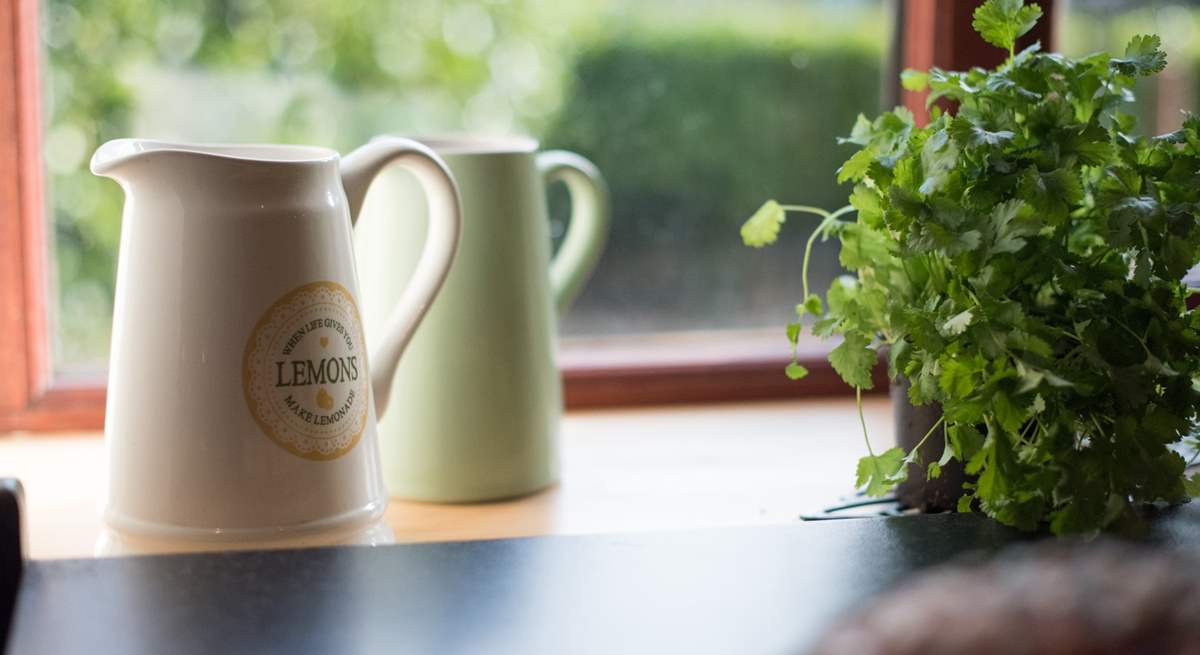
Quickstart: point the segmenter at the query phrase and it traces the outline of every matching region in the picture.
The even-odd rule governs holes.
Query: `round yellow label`
[[[272,305],[254,327],[246,346],[243,359],[243,388],[248,408],[263,432],[277,444],[295,455],[312,460],[331,460],[346,454],[358,443],[366,426],[370,388],[366,364],[365,341],[358,309],[351,293],[337,282],[323,281],[304,285],[286,294]]]

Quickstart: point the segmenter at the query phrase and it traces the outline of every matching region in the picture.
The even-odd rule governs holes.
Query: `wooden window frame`
[[[55,377],[50,344],[50,251],[43,193],[38,24],[38,0],[7,0],[0,8],[0,231],[0,431],[94,430],[102,428],[106,393],[102,380],[72,381]],[[790,382],[781,372],[788,361],[785,344],[767,347],[738,347],[736,334],[729,339],[730,347],[699,356],[691,349],[666,346],[626,347],[582,353],[566,349],[561,356],[566,404],[571,409],[642,404],[733,401],[845,394],[849,391],[826,360],[826,346],[803,346],[799,359],[811,372],[803,383]],[[970,28],[970,14],[977,3],[958,0],[893,0],[898,26],[894,52],[901,54],[903,67],[926,69],[933,65],[954,69],[995,62],[996,51],[979,40]],[[1054,0],[1041,1],[1048,16],[1031,37],[1052,45]],[[923,96],[904,91],[903,101],[922,121],[925,117]],[[876,390],[886,390],[887,377],[881,367],[875,371]]]
[[[47,223],[44,211],[42,161],[40,155],[41,128],[37,0],[11,0],[0,7],[0,165],[0,369],[0,431],[16,429],[37,430],[98,428],[103,424],[104,390],[102,386],[73,386],[54,380],[49,328]]]
[[[964,1],[946,0],[899,0],[904,6],[902,14],[903,28],[900,32],[903,67],[922,71],[937,67],[947,70],[966,70],[974,66],[994,67],[1002,63],[1007,56],[1003,50],[987,43],[976,34],[971,24],[974,10],[981,3],[977,0]],[[1046,50],[1053,50],[1056,46],[1060,20],[1063,12],[1058,9],[1058,0],[1030,0],[1042,8],[1043,16],[1033,30],[1017,41],[1017,51],[1039,41]],[[913,112],[919,124],[924,124],[928,119],[925,103],[927,92],[918,93],[905,90],[901,94],[902,103]]]

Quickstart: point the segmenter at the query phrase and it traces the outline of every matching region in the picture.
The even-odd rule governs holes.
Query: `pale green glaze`
[[[556,363],[556,304],[562,310],[579,291],[598,258],[608,226],[606,195],[594,166],[570,152],[535,154],[533,141],[463,142],[427,142],[445,159],[458,183],[463,209],[463,230],[458,256],[442,290],[405,353],[396,376],[389,408],[379,427],[384,477],[392,496],[446,502],[490,500],[527,494],[558,480],[557,431],[562,408],[561,382]],[[416,264],[425,236],[425,201],[416,180],[398,166],[384,172],[371,188],[355,235],[368,341],[383,331],[384,310],[393,306]],[[566,181],[573,197],[571,225],[558,257],[552,266],[544,180]]]

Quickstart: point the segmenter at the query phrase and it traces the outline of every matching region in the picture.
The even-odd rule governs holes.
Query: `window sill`
[[[830,504],[851,490],[856,460],[864,450],[853,399],[843,398],[568,412],[562,423],[562,482],[542,492],[516,500],[474,505],[444,505],[393,500],[385,516],[397,542],[451,541],[542,535],[604,533],[785,523]],[[103,440],[98,432],[46,436],[0,435],[0,477],[17,477],[25,484],[30,553],[35,558],[93,557],[103,528],[100,518],[104,473]],[[864,401],[866,422],[877,447],[891,443],[893,434],[888,401],[880,396]],[[184,550],[176,545],[154,549],[159,552]]]
[[[563,377],[565,404],[568,410],[678,404],[739,402],[761,400],[846,396],[852,393],[825,359],[830,344],[815,340],[802,341],[798,350],[799,360],[811,373],[802,381],[791,381],[782,373],[789,360],[786,341],[777,330],[681,333],[607,338],[565,339],[557,358]],[[19,430],[39,432],[100,430],[103,426],[105,395],[103,374],[70,377],[57,376],[52,387],[36,396],[26,408],[8,413],[0,409],[0,433]],[[883,365],[875,369],[875,392],[886,391],[888,383]]]
[[[625,337],[565,340],[559,354],[559,364],[563,371],[566,405],[572,409],[682,403],[707,403],[775,399],[788,399],[849,395],[851,391],[832,368],[826,358],[830,344],[814,339],[802,339],[798,349],[798,359],[810,372],[803,381],[791,381],[782,372],[789,361],[788,344],[780,329],[770,330],[682,333]],[[887,391],[886,372],[882,366],[875,370],[875,391]]]

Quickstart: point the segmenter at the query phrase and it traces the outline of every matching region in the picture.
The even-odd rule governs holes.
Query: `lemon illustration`
[[[329,410],[333,408],[334,404],[334,398],[323,388],[319,388],[316,397],[316,402],[319,407],[325,410]]]

